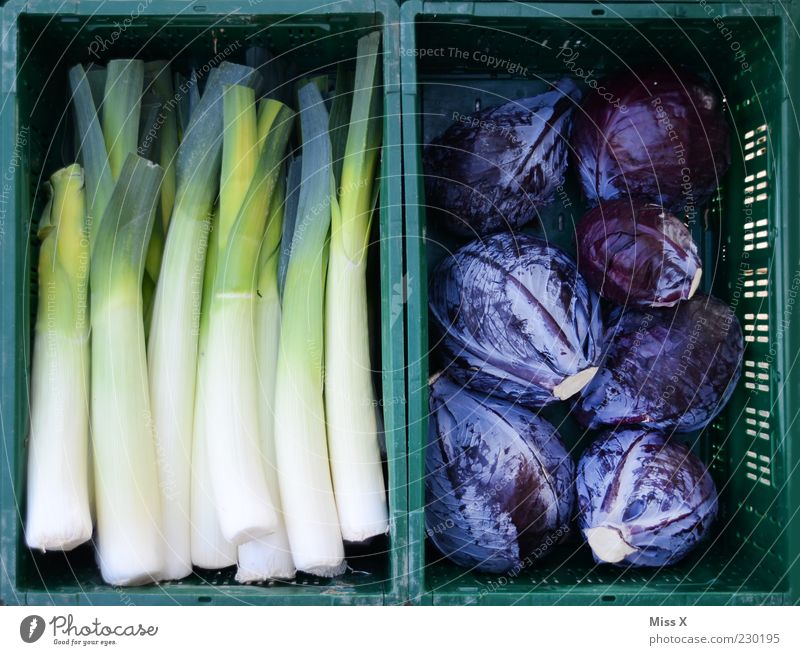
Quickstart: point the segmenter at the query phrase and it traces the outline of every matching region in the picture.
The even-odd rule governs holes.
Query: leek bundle
[[[272,534],[239,546],[236,580],[240,582],[253,582],[274,579],[292,579],[296,574],[281,507],[275,446],[274,406],[275,398],[275,380],[280,334],[281,308],[278,284],[278,265],[284,209],[285,178],[273,194],[266,230],[259,257],[255,324],[256,344],[256,358],[260,394],[258,419],[261,442],[261,456],[263,460],[270,493],[278,515],[278,520],[275,530]]]
[[[38,233],[42,241],[39,260],[39,285],[38,308],[35,330],[31,398],[31,427],[28,456],[26,543],[31,548],[43,550],[69,550],[90,539],[92,532],[88,468],[89,420],[89,332],[88,313],[89,243],[83,171],[74,163],[51,176],[52,196],[43,213]]]
[[[328,457],[323,396],[323,337],[325,266],[326,262],[325,248],[330,224],[332,174],[331,169],[331,146],[328,130],[328,118],[319,89],[312,83],[300,88],[302,147],[302,182],[296,223],[284,289],[275,398],[275,437],[281,498],[293,559],[298,570],[324,576],[339,575],[345,568],[343,545],[332,487]]]
[[[212,298],[209,310],[209,330],[207,352],[206,426],[214,497],[223,535],[229,541],[237,545],[268,535],[276,529],[278,521],[260,455],[257,375],[254,324],[258,254],[264,234],[269,206],[292,125],[293,112],[276,100],[263,101],[257,118],[253,89],[240,86],[227,87],[224,96],[225,131],[220,199],[219,250]]]
[[[231,84],[253,85],[253,69],[226,62],[210,72],[204,92],[192,114],[178,151],[176,196],[163,256],[149,337],[149,377],[162,483],[163,528],[167,557],[164,579],[178,579],[191,573],[191,461],[200,306],[207,245],[209,218],[217,192],[220,172],[223,124],[222,109],[223,86]]]
[[[381,122],[377,76],[380,32],[359,39],[354,93],[337,198],[332,199],[332,226],[326,296],[326,377],[325,394],[332,476],[342,534],[345,541],[358,542],[388,532],[388,513],[378,437],[377,406],[371,374],[369,344],[366,269],[366,257],[374,200],[373,186],[380,150]]]
[[[141,584],[157,580],[164,565],[164,548],[161,536],[161,506],[155,444],[153,438],[142,310],[141,286],[145,254],[153,222],[161,176],[161,168],[131,153],[124,164],[101,224],[91,262],[91,315],[92,334],[91,357],[91,420],[94,456],[98,532],[97,553],[103,580],[112,585]]]

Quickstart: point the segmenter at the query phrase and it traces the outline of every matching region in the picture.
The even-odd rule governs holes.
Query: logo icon
[[[27,643],[34,643],[43,635],[45,628],[45,621],[41,616],[35,615],[30,615],[22,620],[20,627],[20,635],[23,641]]]

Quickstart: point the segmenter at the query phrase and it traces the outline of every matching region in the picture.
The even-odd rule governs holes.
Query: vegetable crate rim
[[[800,430],[796,425],[800,404],[800,379],[795,366],[800,337],[797,319],[779,334],[774,318],[765,328],[754,324],[761,311],[778,318],[786,310],[793,270],[800,269],[800,229],[790,218],[798,215],[796,192],[799,123],[791,99],[798,100],[797,45],[791,34],[791,18],[771,3],[684,3],[608,2],[599,10],[597,3],[437,2],[410,0],[401,4],[401,45],[405,239],[408,287],[407,336],[410,599],[418,604],[791,604],[800,601],[800,520],[792,508],[800,507]],[[727,510],[742,517],[740,526],[723,533],[726,538],[775,563],[760,581],[750,562],[727,566],[725,550],[712,552],[696,576],[681,578],[681,572],[616,572],[610,567],[595,568],[584,550],[581,564],[542,559],[543,570],[514,571],[508,577],[474,574],[447,563],[425,543],[425,473],[428,406],[427,251],[421,149],[431,136],[423,126],[442,106],[462,114],[475,110],[466,105],[481,94],[480,81],[487,78],[484,99],[493,100],[503,87],[523,98],[516,74],[489,76],[475,64],[449,63],[446,54],[437,59],[435,48],[456,44],[462,51],[489,52],[498,59],[516,55],[535,67],[536,53],[527,52],[525,38],[559,44],[592,41],[592,27],[603,28],[603,36],[633,23],[653,28],[642,39],[675,31],[688,24],[709,38],[719,29],[712,18],[742,28],[752,20],[755,39],[764,25],[775,31],[761,36],[767,69],[782,80],[776,92],[763,75],[754,78],[748,97],[731,100],[733,112],[760,133],[769,131],[768,145],[758,152],[772,186],[764,202],[771,226],[754,249],[752,224],[737,221],[741,207],[754,201],[745,190],[753,156],[740,154],[735,174],[732,166],[724,192],[732,199],[728,211],[731,224],[721,259],[725,279],[713,285],[729,285],[722,298],[728,299],[736,254],[753,252],[751,273],[761,275],[770,292],[744,292],[743,298],[761,297],[766,309],[754,310],[755,301],[743,300],[736,310],[745,330],[767,329],[776,349],[767,383],[754,384],[765,349],[758,343],[746,343],[744,372],[731,405],[740,406],[744,420],[732,427],[730,445],[744,464],[753,424],[768,429],[767,442],[776,480],[764,480],[738,469],[732,486],[743,498],[726,497]],[[467,76],[470,92],[466,100],[447,95],[460,73]],[[743,127],[738,135],[744,148],[752,148],[753,135]],[[725,458],[713,440],[709,449],[709,462]],[[758,541],[762,533],[774,535],[774,551]],[[504,34],[503,40],[483,40],[481,31]],[[430,97],[441,80],[439,96],[423,107],[423,97]],[[771,112],[758,114],[762,97]],[[683,36],[679,32],[666,50],[673,56],[672,45]],[[557,23],[565,26],[562,32],[546,29]],[[706,262],[715,254],[713,247],[703,255]],[[714,567],[726,568],[727,581]],[[597,49],[607,47],[599,36]],[[598,62],[588,53],[585,61]]]
[[[407,598],[407,519],[403,303],[391,302],[402,281],[401,145],[399,65],[394,55],[399,46],[398,6],[390,0],[351,0],[323,6],[312,0],[297,0],[288,4],[269,0],[234,4],[225,0],[191,3],[169,0],[142,3],[135,0],[87,0],[70,4],[51,0],[9,1],[2,8],[2,104],[0,108],[0,134],[5,176],[0,209],[0,380],[2,467],[0,474],[0,604],[146,604],[230,605],[239,604],[305,605],[400,604]],[[111,43],[137,37],[133,49],[150,40],[155,25],[168,31],[161,48],[173,53],[171,38],[181,38],[181,34],[204,34],[216,27],[246,39],[259,35],[277,35],[285,50],[318,36],[315,47],[328,49],[328,64],[335,64],[337,53],[355,51],[356,38],[370,29],[381,28],[383,42],[384,143],[380,174],[380,290],[380,324],[384,425],[388,459],[390,530],[387,545],[367,575],[355,570],[342,580],[327,581],[305,577],[294,584],[244,586],[194,577],[173,583],[121,589],[102,584],[91,556],[83,555],[75,575],[47,580],[25,547],[19,503],[24,496],[25,446],[28,421],[28,354],[31,342],[30,313],[29,228],[26,217],[31,215],[31,184],[25,166],[33,138],[18,105],[32,82],[19,69],[23,64],[22,24],[33,19],[71,37],[86,24]],[[320,65],[313,51],[306,54],[310,70]],[[63,55],[50,46],[44,55],[50,61]],[[122,20],[126,28],[114,37],[109,36]]]

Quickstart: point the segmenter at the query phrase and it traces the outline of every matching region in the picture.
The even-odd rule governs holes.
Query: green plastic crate
[[[401,53],[407,265],[410,597],[414,603],[439,604],[784,604],[800,600],[800,428],[797,424],[800,390],[797,360],[800,347],[800,319],[795,301],[800,280],[800,222],[798,218],[798,119],[796,107],[800,63],[794,27],[779,5],[768,3],[584,3],[422,2],[411,0],[401,6]],[[710,465],[720,493],[720,515],[712,538],[682,563],[662,570],[627,570],[595,565],[573,524],[569,541],[517,575],[500,576],[473,573],[450,564],[425,541],[424,449],[427,437],[428,319],[426,294],[429,269],[455,243],[426,223],[421,147],[453,121],[452,116],[537,92],[547,80],[569,73],[558,53],[564,46],[579,54],[577,64],[597,77],[630,63],[663,57],[671,64],[684,64],[715,78],[726,93],[733,130],[733,162],[716,202],[695,230],[706,272],[705,289],[733,304],[748,338],[742,379],[728,408],[699,438],[698,452]],[[568,184],[570,199],[546,210],[542,219],[549,239],[573,250],[573,230],[584,209],[574,181]],[[484,54],[519,63],[521,69],[490,71],[477,60]],[[577,457],[585,443],[568,421],[558,429]]]
[[[382,0],[350,0],[322,6],[311,0],[295,0],[290,3],[269,0],[184,2],[155,0],[149,3],[130,0],[68,2],[31,0],[26,2],[11,1],[2,10],[2,100],[0,118],[3,171],[0,193],[0,376],[3,385],[0,397],[0,602],[10,604],[378,604],[402,602],[406,598],[407,538],[404,351],[402,281],[400,106],[398,9],[395,3]],[[71,64],[92,60],[86,49],[99,37],[108,48],[101,58],[132,56],[193,61],[198,67],[218,53],[242,63],[247,45],[263,45],[295,62],[304,73],[333,71],[337,62],[355,57],[357,38],[378,28],[383,32],[384,145],[381,168],[380,219],[369,268],[379,346],[387,455],[391,530],[388,538],[365,548],[348,549],[349,573],[333,581],[300,576],[294,584],[243,586],[234,583],[232,570],[157,586],[121,589],[102,584],[90,546],[69,554],[32,555],[23,544],[21,517],[24,513],[24,502],[29,373],[37,253],[30,226],[37,182],[63,164],[52,136],[62,129],[67,96],[66,71]]]

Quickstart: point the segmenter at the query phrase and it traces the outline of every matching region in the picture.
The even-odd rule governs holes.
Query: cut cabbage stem
[[[206,428],[206,411],[207,397],[205,380],[210,373],[206,364],[206,356],[209,323],[208,316],[213,287],[218,249],[216,243],[217,228],[219,220],[217,205],[212,218],[204,276],[201,310],[198,355],[198,368],[194,417],[191,466],[191,557],[193,565],[205,569],[221,569],[236,564],[237,547],[226,540],[222,534],[212,490]]]
[[[220,198],[220,221],[217,268],[209,311],[208,362],[206,424],[214,498],[223,535],[229,541],[238,545],[269,535],[278,528],[278,519],[261,454],[258,413],[259,397],[254,325],[256,298],[257,265],[271,199],[293,122],[293,111],[276,100],[264,100],[257,117],[254,90],[241,86],[230,86],[224,92],[224,143]]]
[[[281,497],[293,559],[298,570],[327,577],[341,574],[345,569],[344,550],[332,486],[328,454],[323,394],[324,322],[325,246],[330,225],[330,205],[332,181],[330,140],[328,134],[328,118],[319,89],[312,82],[299,90],[302,143],[302,177],[296,223],[284,288],[275,400],[275,437]]]
[[[97,555],[103,580],[112,585],[135,585],[158,580],[164,564],[164,551],[161,529],[160,485],[149,398],[141,293],[144,258],[157,204],[161,168],[133,154],[126,160],[102,221],[91,263],[91,421],[94,458],[97,512]]]
[[[373,210],[373,188],[380,148],[381,134],[380,95],[376,92],[380,31],[359,39],[353,99],[341,173],[338,202],[334,194],[331,204],[332,227],[326,297],[326,328],[325,395],[332,477],[343,540],[351,542],[361,542],[388,531],[388,509],[378,437],[377,404],[373,384],[370,357],[366,274],[366,256]]]
[[[698,268],[695,273],[692,280],[687,299],[691,299],[694,295],[699,287],[701,280],[703,271],[702,268]]]
[[[271,579],[291,579],[295,577],[296,571],[281,508],[275,445],[274,422],[275,380],[280,334],[281,309],[278,285],[278,262],[284,207],[285,181],[283,177],[272,198],[266,230],[259,257],[258,298],[256,304],[255,328],[256,332],[256,359],[258,370],[258,387],[260,394],[258,409],[261,455],[270,492],[278,517],[276,529],[272,534],[239,546],[236,580],[243,583],[265,581]]]
[[[553,392],[554,396],[561,400],[565,400],[571,397],[577,393],[587,385],[591,381],[598,371],[598,367],[589,367],[577,373],[566,378],[559,384],[554,387]]]
[[[164,520],[163,532],[168,557],[163,575],[163,579],[179,579],[191,573],[191,462],[200,310],[210,214],[219,188],[223,127],[222,104],[223,86],[230,84],[253,84],[253,69],[224,61],[210,72],[203,94],[190,119],[179,148],[176,166],[177,190],[158,281],[148,344],[149,377],[161,477]]]
[[[89,244],[83,172],[76,163],[57,172],[51,177],[52,195],[45,208],[39,227],[39,235],[42,240],[39,259],[39,296],[35,330],[31,396],[31,427],[28,456],[26,542],[32,549],[69,551],[92,537],[89,483],[89,323],[88,306]]]
[[[609,563],[618,563],[624,560],[628,556],[638,551],[625,541],[619,529],[613,527],[601,526],[599,527],[584,529],[584,534],[594,554],[599,560]]]

